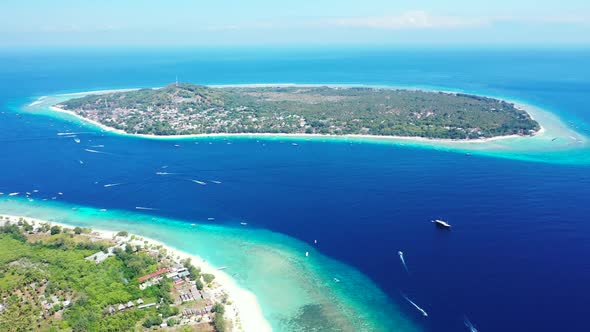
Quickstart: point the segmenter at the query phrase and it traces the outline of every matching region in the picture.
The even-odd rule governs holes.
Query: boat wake
[[[406,295],[402,293],[402,296],[419,311],[421,312],[424,317],[427,317],[428,315],[426,311],[420,307],[406,296]]]
[[[207,185],[207,183],[202,181],[192,179],[191,181],[200,185]]]
[[[471,332],[478,332],[478,331],[475,327],[469,320],[465,315],[464,319],[464,323],[465,325],[469,330]]]
[[[99,151],[91,149],[83,149],[86,151],[91,153],[106,154],[105,152],[101,151]]]
[[[402,251],[398,251],[398,254],[400,258],[400,260],[404,268],[409,275],[409,270],[407,266],[404,258],[403,253]]]

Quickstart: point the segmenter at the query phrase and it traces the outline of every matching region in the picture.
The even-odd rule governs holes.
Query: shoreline
[[[430,138],[415,136],[394,136],[353,134],[343,135],[319,134],[291,133],[221,133],[201,134],[179,135],[164,135],[142,134],[132,134],[119,129],[113,128],[94,120],[83,117],[72,111],[62,109],[55,106],[49,106],[53,111],[67,114],[101,128],[104,131],[121,135],[150,139],[163,140],[171,140],[187,138],[236,137],[249,137],[253,138],[260,137],[274,137],[278,138],[282,137],[291,138],[327,138],[372,139],[396,140],[449,143],[482,143],[505,139],[523,137],[532,137],[545,132],[544,126],[540,125],[540,129],[533,135],[527,135],[523,136],[515,134],[485,138],[471,139],[452,139]]]
[[[357,87],[381,89],[392,89],[438,93],[438,92],[453,94],[463,93],[496,99],[514,104],[518,108],[526,113],[539,124],[539,130],[529,135],[521,135],[515,134],[473,139],[460,139],[430,138],[418,136],[400,136],[353,134],[342,135],[324,134],[286,133],[221,133],[177,135],[134,134],[108,126],[95,120],[84,117],[74,112],[57,107],[53,104],[48,107],[53,111],[69,115],[100,128],[104,131],[124,136],[137,137],[149,139],[166,140],[219,137],[237,137],[266,138],[270,137],[281,138],[328,138],[358,139],[400,141],[411,141],[427,143],[457,143],[461,144],[472,143],[483,143],[516,138],[531,138],[545,133],[545,127],[536,119],[534,114],[528,109],[528,105],[505,98],[461,91],[454,91],[446,89],[434,89],[419,87],[355,84],[308,84],[286,83],[253,83],[251,84],[219,84],[203,85],[211,88],[268,87],[316,87],[351,88]],[[123,89],[111,89],[58,94],[52,96],[79,96],[114,93],[138,90],[145,88],[127,88]],[[42,96],[28,106],[32,106],[47,96]],[[153,87],[150,89],[159,89],[163,87]]]
[[[215,279],[228,294],[233,306],[235,306],[235,313],[238,320],[232,319],[234,323],[234,331],[257,332],[261,332],[272,331],[271,325],[264,316],[260,305],[257,300],[255,294],[238,286],[236,282],[226,273],[216,268],[197,255],[187,253],[181,250],[154,239],[136,234],[129,233],[128,237],[133,235],[142,240],[147,241],[147,245],[160,246],[165,249],[171,257],[182,259],[190,258],[192,263],[204,273],[214,274]],[[46,223],[59,226],[63,228],[74,228],[74,225],[60,222],[50,221],[30,217],[13,215],[0,213],[0,225],[4,225],[7,222],[17,222],[21,218],[30,222],[37,223]],[[117,232],[108,230],[91,228],[91,234],[102,239],[111,240],[116,237]]]

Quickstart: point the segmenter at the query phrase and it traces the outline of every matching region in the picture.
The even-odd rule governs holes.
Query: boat
[[[241,222],[239,223],[243,226],[247,226],[248,224],[245,222]]]
[[[309,256],[309,252],[306,252],[305,255],[307,258]]]
[[[334,282],[338,283],[339,282],[341,281],[337,278],[333,278]]]
[[[432,220],[432,222],[438,227],[446,229],[450,229],[451,227],[451,225],[444,221],[439,219]]]
[[[76,143],[80,143],[81,141],[79,138],[75,137],[74,140]]]
[[[209,221],[213,221],[216,219],[212,217],[210,217],[206,219]]]
[[[202,181],[196,180],[191,180],[191,181],[200,185],[206,185],[207,183]]]
[[[15,196],[21,194],[18,192],[14,192],[12,193],[11,193],[7,196]]]
[[[227,269],[227,266],[223,266],[221,267],[220,267],[216,270],[220,270],[221,271]]]

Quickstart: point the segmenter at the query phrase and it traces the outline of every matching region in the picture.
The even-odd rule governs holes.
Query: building
[[[167,273],[170,271],[166,267],[155,272],[138,278],[138,281],[141,283],[148,280],[156,277],[162,274]]]
[[[112,315],[113,314],[117,311],[116,310],[114,306],[111,305],[107,307],[106,310],[107,313]]]
[[[140,305],[136,308],[141,309],[148,308],[156,305],[156,303],[149,303],[147,304]]]

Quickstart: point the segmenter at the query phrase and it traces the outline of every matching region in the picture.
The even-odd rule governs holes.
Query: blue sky
[[[164,1],[142,0],[107,0],[97,1],[75,0],[3,0],[0,4],[0,46],[173,46],[196,45],[330,45],[460,45],[590,45],[590,0],[545,1],[541,0],[424,0],[403,1],[389,0],[301,0],[297,1],[243,0],[174,0]]]

